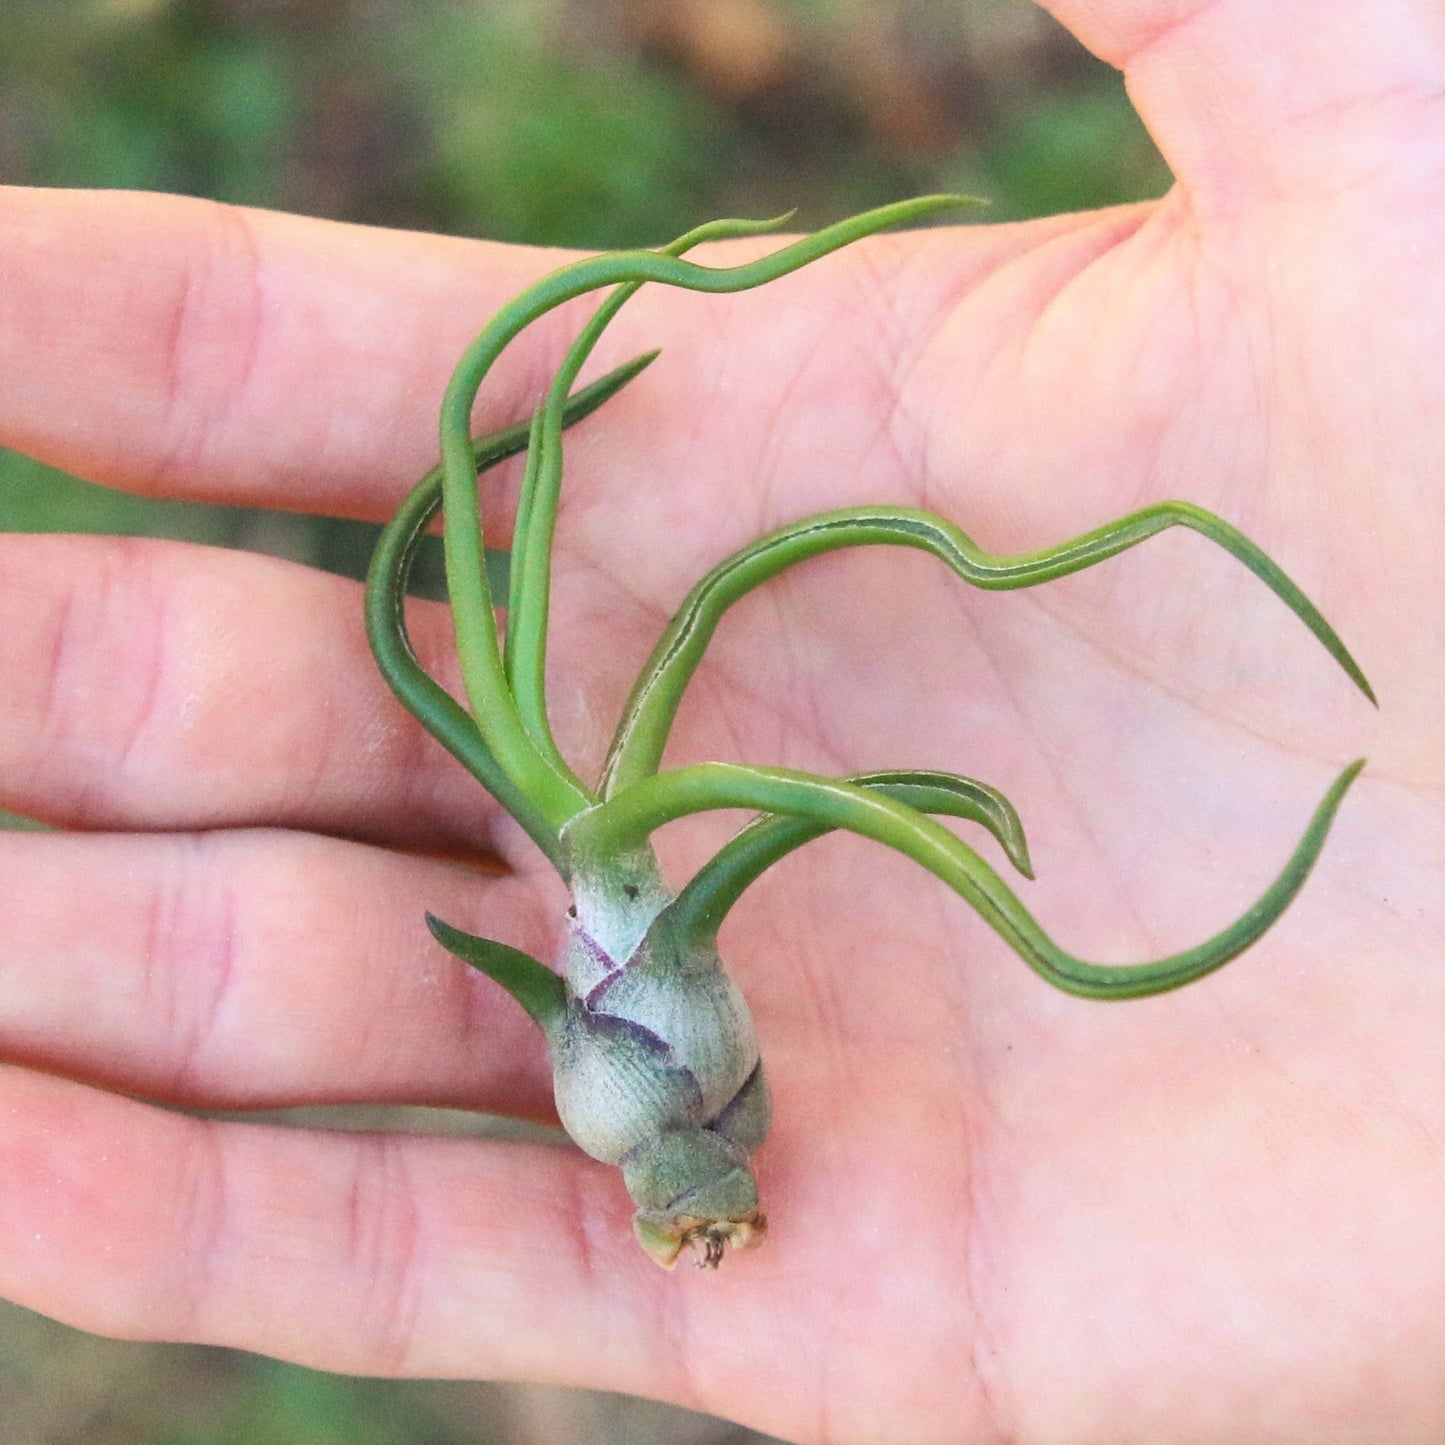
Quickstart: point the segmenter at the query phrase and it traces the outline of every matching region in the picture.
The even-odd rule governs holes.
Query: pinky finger
[[[665,1395],[673,1393],[649,1336],[649,1299],[666,1286],[631,1242],[630,1205],[609,1172],[565,1147],[469,1139],[328,1132],[188,1117],[11,1065],[0,1072],[0,1294],[78,1327],[117,1337],[226,1344],[351,1374],[547,1379]],[[591,1341],[584,1352],[568,1345],[580,1337]]]

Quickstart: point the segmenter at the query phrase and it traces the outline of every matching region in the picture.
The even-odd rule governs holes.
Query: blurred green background
[[[991,197],[990,221],[1100,206],[1161,194],[1169,176],[1126,102],[1120,81],[1025,0],[0,0],[0,183],[149,188],[363,222],[584,248],[657,243],[713,215],[770,215],[797,206],[802,227],[908,194],[953,188]],[[305,1445],[482,1445],[758,1441],[736,1427],[643,1402],[524,1386],[349,1381],[228,1351],[104,1342],[0,1304],[0,1440],[6,1445],[216,1445],[273,1440]],[[152,534],[265,551],[359,576],[375,533],[360,523],[138,499],[97,488],[0,449],[0,530]]]

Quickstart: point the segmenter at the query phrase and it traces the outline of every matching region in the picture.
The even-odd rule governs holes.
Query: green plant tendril
[[[692,813],[723,808],[751,808],[806,820],[820,831],[843,828],[896,849],[948,884],[1045,980],[1068,993],[1098,999],[1134,998],[1178,988],[1220,967],[1255,942],[1291,903],[1315,862],[1339,804],[1365,762],[1361,758],[1345,769],[1327,792],[1282,872],[1240,919],[1201,945],[1156,961],[1120,966],[1093,964],[1063,951],[1050,939],[1000,877],[975,851],[931,818],[878,790],[800,772],[716,763],[697,764],[641,780],[615,798],[576,818],[567,833],[579,853],[606,853],[638,844],[664,823]]]
[[[525,605],[522,594],[524,569],[518,564],[523,548],[523,540],[531,528],[530,512],[536,489],[536,479],[542,460],[543,409],[539,408],[533,415],[526,444],[526,458],[514,524],[508,582],[507,623],[504,644],[504,673],[508,684],[516,695],[516,658],[518,634],[513,622],[524,613]],[[550,728],[545,734],[550,739]]]
[[[674,928],[707,943],[715,939],[719,924],[748,887],[770,867],[791,852],[831,830],[829,826],[801,816],[764,814],[745,827],[696,873],[669,908]],[[1000,791],[976,780],[934,770],[896,770],[850,776],[844,782],[880,793],[925,814],[954,816],[981,824],[994,836],[1015,868],[1026,878],[1034,877],[1021,822],[1014,807]]]
[[[1338,635],[1293,581],[1261,549],[1220,517],[1188,503],[1170,501],[1155,504],[1058,546],[1013,557],[997,557],[983,551],[955,525],[925,512],[902,508],[861,507],[823,513],[786,526],[734,553],[695,585],[655,647],[624,710],[602,777],[604,798],[657,770],[681,697],[726,609],[748,592],[794,564],[836,549],[888,543],[925,550],[941,560],[968,584],[991,591],[1025,588],[1088,568],[1176,525],[1196,530],[1228,551],[1271,588],[1309,628],[1371,702],[1375,700],[1366,678]]]
[[[562,434],[565,400],[581,369],[609,322],[643,283],[631,282],[617,287],[598,308],[567,353],[536,419],[514,532],[504,668],[526,730],[551,761],[585,791],[555,747],[546,713],[545,674],[552,548],[562,479]],[[787,222],[788,214],[766,221],[720,220],[693,229],[657,253],[674,258],[702,243],[762,234]]]

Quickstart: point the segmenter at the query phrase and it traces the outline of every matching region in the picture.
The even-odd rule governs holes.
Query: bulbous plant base
[[[676,927],[668,912],[672,900],[649,848],[612,862],[606,888],[579,871],[562,963],[565,1005],[549,1036],[558,1114],[569,1134],[591,1157],[619,1166],[635,1206],[634,1232],[651,1259],[670,1270],[686,1247],[697,1252],[699,1266],[716,1269],[729,1245],[740,1250],[760,1244],[766,1229],[748,1160],[766,1136],[772,1107],[746,1002],[723,969],[712,941]]]

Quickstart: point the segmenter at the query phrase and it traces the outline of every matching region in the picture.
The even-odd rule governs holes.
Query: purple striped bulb
[[[556,1105],[566,1132],[590,1156],[620,1167],[636,1209],[633,1227],[642,1246],[661,1266],[672,1268],[684,1246],[696,1249],[700,1266],[716,1267],[727,1244],[743,1249],[760,1243],[766,1230],[748,1160],[767,1134],[771,1106],[750,1014],[741,993],[725,974],[715,948],[676,938],[657,915],[666,895],[643,897],[633,888],[634,909],[610,907],[572,919],[561,962],[566,988],[566,1017],[551,1039]],[[578,914],[589,900],[578,889]]]

